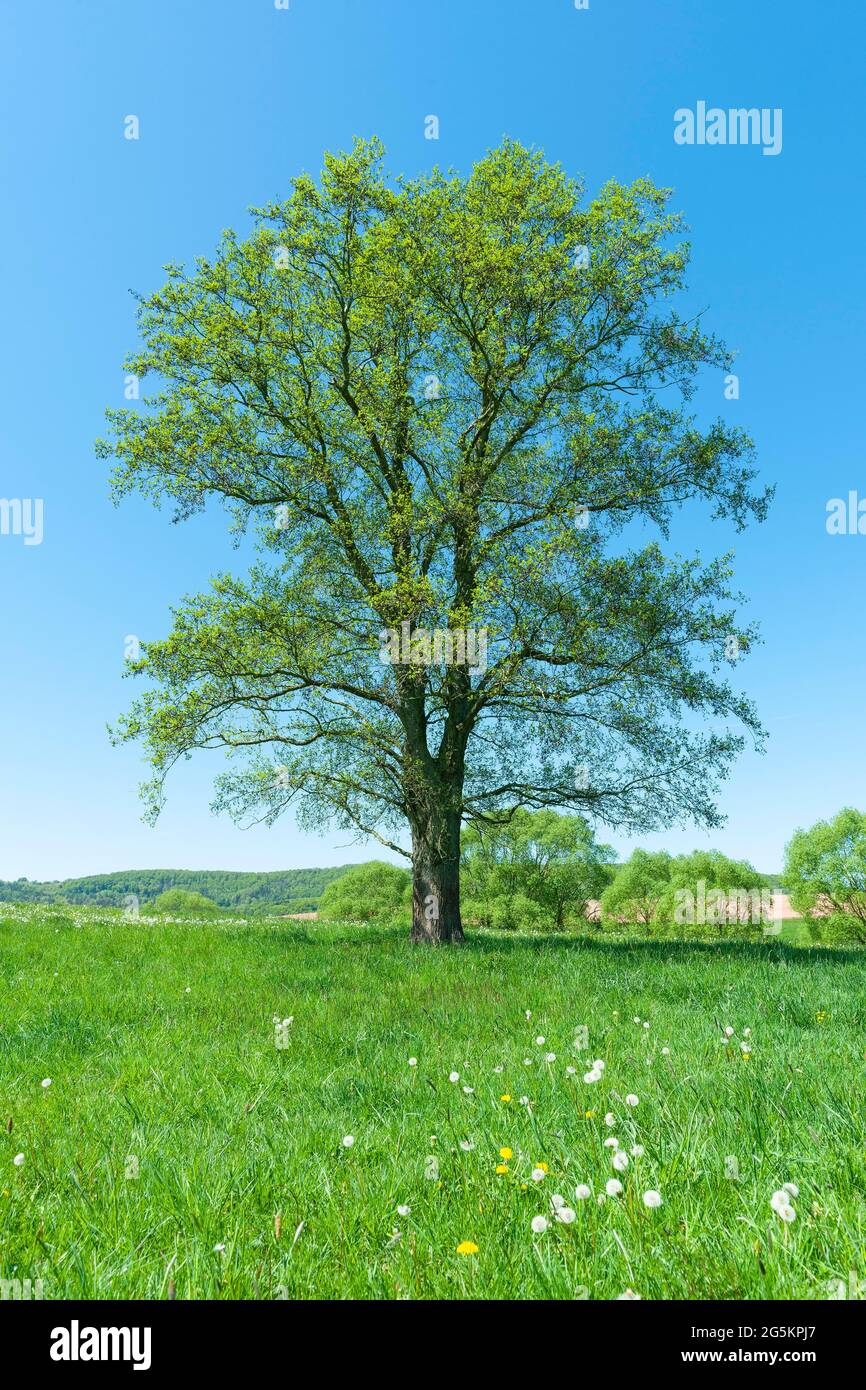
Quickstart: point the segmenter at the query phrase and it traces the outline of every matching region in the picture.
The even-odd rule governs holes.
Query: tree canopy
[[[460,825],[501,823],[517,808],[572,810],[614,827],[655,828],[677,819],[717,825],[716,786],[746,735],[761,736],[753,705],[733,690],[723,663],[731,633],[745,653],[756,633],[737,619],[729,558],[667,555],[662,547],[674,509],[697,501],[738,528],[765,515],[768,494],[754,490],[753,446],[746,433],[719,420],[703,428],[686,407],[700,367],[729,367],[725,346],[676,308],[689,256],[667,193],[643,177],[627,187],[612,181],[587,202],[581,183],[511,139],[484,156],[466,177],[438,170],[389,183],[378,140],[326,158],[321,178],[297,177],[288,198],[259,210],[251,236],[226,233],[213,256],[168,268],[165,286],[140,300],[140,347],[125,367],[154,386],[137,407],[109,412],[110,432],[99,453],[116,459],[116,497],[138,490],[186,519],[215,499],[227,505],[238,532],[252,528],[263,556],[246,577],[224,572],[175,610],[173,630],[130,665],[152,682],[118,726],[117,738],[143,740],[154,774],[146,795],[156,815],[169,769],[195,749],[224,749],[236,762],[219,780],[215,805],[243,820],[274,819],[293,805],[302,825],[335,824],[378,839],[412,860],[414,937],[458,941]],[[620,533],[630,521],[642,532],[632,545]]]

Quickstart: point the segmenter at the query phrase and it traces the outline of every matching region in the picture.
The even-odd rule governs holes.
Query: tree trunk
[[[460,815],[434,806],[426,817],[412,824],[412,842],[413,903],[411,941],[434,944],[459,943],[464,940],[460,916],[459,887],[460,853]]]

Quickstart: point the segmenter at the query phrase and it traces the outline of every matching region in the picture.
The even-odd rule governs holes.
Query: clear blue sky
[[[595,0],[582,12],[569,0],[291,0],[287,13],[266,0],[0,0],[0,252],[4,329],[0,346],[0,498],[44,498],[44,541],[37,546],[0,534],[3,607],[0,707],[0,877],[48,878],[134,867],[273,869],[371,858],[345,836],[303,837],[292,823],[244,832],[207,809],[217,755],[202,755],[174,776],[167,811],[156,830],[143,826],[135,790],[143,771],[135,749],[112,750],[104,730],[133,693],[121,678],[124,638],[164,634],[171,603],[225,564],[238,563],[216,515],[177,527],[138,500],[114,510],[93,446],[107,404],[122,403],[124,354],[135,343],[132,290],[161,284],[161,266],[210,251],[222,227],[247,228],[247,207],[286,193],[293,174],[319,170],[324,149],[348,148],[354,134],[382,136],[393,172],[413,173],[438,163],[464,169],[506,133],[536,146],[596,187],[645,174],[674,189],[692,230],[691,298],[739,354],[740,400],[726,402],[720,377],[705,382],[698,408],[743,422],[755,435],[765,479],[779,483],[771,520],[735,540],[738,579],[766,642],[738,671],[770,730],[767,754],[742,757],[722,796],[728,823],[711,841],[768,869],[778,867],[790,831],[850,803],[865,806],[863,595],[866,536],[829,537],[824,518],[828,499],[866,490],[862,373],[866,350],[864,317],[863,8],[836,0],[760,4],[752,0]],[[783,149],[775,158],[752,146],[677,145],[673,112],[697,104],[783,109]],[[727,549],[734,537],[690,516],[674,538],[681,549]],[[697,831],[645,838],[678,849],[707,842]],[[140,117],[140,141],[124,140],[123,120]],[[424,118],[439,116],[440,140],[424,139]]]

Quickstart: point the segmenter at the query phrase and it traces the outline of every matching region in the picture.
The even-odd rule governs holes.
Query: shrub
[[[408,871],[382,861],[372,861],[353,867],[327,885],[319,901],[318,916],[321,920],[378,921],[390,918],[402,910],[411,909],[411,878]]]
[[[162,893],[154,900],[152,907],[156,912],[174,915],[183,914],[218,914],[221,909],[213,900],[200,893],[180,888],[173,888]]]

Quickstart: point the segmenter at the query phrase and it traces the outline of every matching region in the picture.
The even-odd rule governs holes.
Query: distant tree
[[[587,822],[579,816],[564,816],[550,810],[532,812],[518,809],[510,819],[498,825],[472,825],[463,833],[462,872],[464,911],[467,917],[487,925],[520,926],[544,926],[558,931],[585,918],[588,901],[598,898],[613,874],[610,867],[615,855],[609,846],[598,844]]]
[[[141,347],[126,368],[158,386],[134,408],[109,412],[111,435],[98,452],[116,458],[115,496],[139,490],[186,519],[216,499],[232,510],[237,530],[253,526],[265,556],[246,579],[225,574],[176,609],[173,631],[130,666],[153,682],[117,730],[120,739],[143,739],[154,774],[148,804],[158,814],[168,770],[198,748],[246,754],[218,784],[217,808],[270,822],[295,803],[302,824],[348,826],[412,859],[414,939],[460,941],[459,866],[461,824],[501,819],[510,806],[579,811],[609,825],[657,829],[676,817],[716,825],[715,789],[747,732],[760,737],[755,711],[723,675],[732,646],[743,655],[755,634],[737,622],[729,561],[667,556],[660,545],[674,510],[691,501],[739,527],[766,514],[767,494],[753,491],[752,443],[741,430],[718,420],[703,429],[685,407],[699,368],[727,366],[725,347],[664,301],[684,288],[688,251],[665,192],[643,177],[630,186],[610,183],[588,204],[581,186],[539,153],[506,139],[465,177],[435,171],[392,185],[383,177],[381,144],[359,141],[349,155],[327,156],[321,180],[299,177],[288,200],[263,208],[248,240],[227,232],[215,256],[170,269],[166,285],[140,303]],[[616,542],[626,524],[652,533],[633,549]],[[394,838],[409,828],[411,852]]]
[[[866,815],[852,808],[844,808],[831,821],[819,821],[808,830],[798,829],[786,847],[784,881],[794,907],[805,916],[816,910],[831,914],[835,929],[846,928],[854,939],[866,942]]]
[[[371,861],[350,868],[325,888],[318,906],[318,917],[323,920],[355,920],[366,921],[390,917],[411,905],[411,876],[407,870],[383,861]]]
[[[199,893],[179,888],[173,888],[165,891],[157,896],[153,903],[153,907],[157,912],[170,914],[187,913],[204,913],[215,914],[220,911],[219,906],[212,900]]]
[[[602,917],[630,923],[639,923],[649,928],[667,918],[671,900],[671,856],[665,852],[652,852],[636,849],[629,860],[617,869],[613,882],[605,889],[601,897]]]

